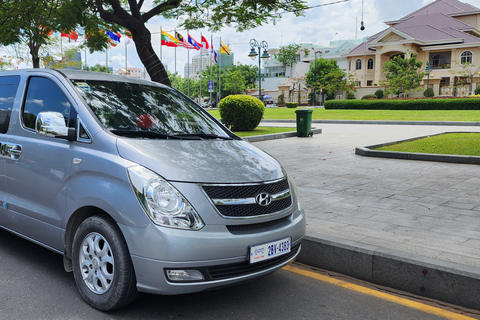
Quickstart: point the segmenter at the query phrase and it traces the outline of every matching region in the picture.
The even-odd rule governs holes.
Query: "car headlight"
[[[161,226],[192,230],[198,230],[204,227],[204,223],[198,214],[195,210],[177,189],[173,187],[170,183],[155,173],[141,166],[128,167],[129,178],[136,195],[144,210],[154,223]]]

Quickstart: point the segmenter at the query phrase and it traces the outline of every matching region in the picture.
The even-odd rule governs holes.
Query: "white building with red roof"
[[[353,76],[358,86],[357,98],[367,93],[373,93],[385,78],[383,71],[384,63],[390,60],[393,56],[414,53],[418,54],[417,60],[424,61],[423,70],[428,60],[432,69],[428,81],[436,96],[449,95],[463,96],[471,94],[471,90],[480,85],[480,13],[480,9],[457,0],[437,0],[398,20],[385,22],[389,27],[373,36],[343,56],[347,59],[347,72]],[[465,69],[473,76],[473,85],[461,85],[462,69],[461,64],[467,62],[471,65]],[[424,80],[426,90],[427,76]]]

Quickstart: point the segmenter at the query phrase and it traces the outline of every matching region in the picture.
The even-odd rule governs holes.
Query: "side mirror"
[[[68,128],[65,123],[65,118],[61,113],[57,112],[50,112],[41,112],[37,115],[35,127],[37,133],[41,135],[58,138],[66,139],[70,141],[76,141],[76,132],[75,128]]]

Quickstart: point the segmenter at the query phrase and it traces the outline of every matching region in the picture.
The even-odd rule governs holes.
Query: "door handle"
[[[22,146],[17,144],[5,143],[2,146],[1,150],[2,152],[2,156],[5,158],[9,158],[17,161],[20,159],[22,151]]]

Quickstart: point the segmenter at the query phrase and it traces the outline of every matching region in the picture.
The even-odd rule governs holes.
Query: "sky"
[[[290,44],[311,43],[315,45],[325,46],[334,40],[350,40],[361,39],[375,34],[387,28],[384,22],[401,18],[434,1],[432,0],[307,0],[308,5],[314,7],[306,11],[303,17],[296,17],[293,13],[282,14],[280,19],[275,24],[272,22],[257,28],[238,33],[233,26],[223,28],[220,32],[212,33],[206,29],[190,31],[190,35],[199,42],[202,34],[210,41],[212,35],[215,47],[218,48],[220,37],[230,48],[234,55],[235,63],[250,64],[257,64],[258,60],[252,61],[248,56],[250,50],[249,39],[255,39],[259,42],[265,40],[271,49]],[[143,69],[143,66],[137,55],[133,42],[125,46],[122,41],[117,47],[108,50],[108,66],[114,69],[124,68],[126,59],[128,67],[139,67]],[[176,60],[174,48],[163,46],[161,51],[162,61],[172,73],[176,71],[183,76],[184,67],[188,60],[199,53],[195,50],[190,50],[180,47],[176,49]],[[172,19],[168,20],[161,17],[155,17],[148,22],[147,26],[152,34],[152,43],[155,51],[160,57],[160,29],[173,33],[179,22]],[[107,54],[98,52],[86,56],[88,65],[106,64]],[[464,2],[480,7],[480,0],[460,0]],[[363,18],[365,30],[360,31],[360,22]],[[187,31],[179,31],[186,39]],[[82,52],[82,60],[85,61],[85,52]]]

